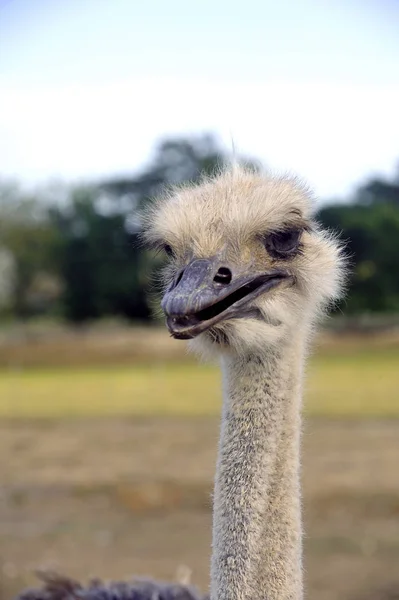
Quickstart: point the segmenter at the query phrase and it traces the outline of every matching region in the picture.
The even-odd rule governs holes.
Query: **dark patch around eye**
[[[171,246],[167,244],[164,244],[163,246],[163,250],[164,250],[168,257],[172,257],[174,256],[174,252]]]
[[[297,228],[288,228],[283,230],[270,233],[263,238],[264,245],[269,254],[274,258],[286,259],[294,257],[300,251],[300,239],[303,229],[295,227]]]

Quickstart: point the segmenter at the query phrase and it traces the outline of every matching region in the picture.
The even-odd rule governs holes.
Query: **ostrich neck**
[[[218,455],[214,496],[213,547],[211,573],[211,600],[298,600],[302,599],[301,529],[299,467],[300,412],[303,357],[303,344],[297,341],[266,355],[226,359],[223,366],[224,382],[224,396],[220,443]]]

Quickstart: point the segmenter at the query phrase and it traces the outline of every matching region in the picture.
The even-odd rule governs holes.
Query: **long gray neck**
[[[299,466],[300,416],[303,352],[297,341],[264,356],[251,356],[244,358],[229,358],[224,360],[224,402],[214,495],[213,544],[211,571],[211,600],[298,600],[302,599],[301,525]]]

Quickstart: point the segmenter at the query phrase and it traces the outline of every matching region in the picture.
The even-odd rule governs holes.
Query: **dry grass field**
[[[93,332],[35,332],[1,339],[0,353],[0,600],[10,600],[14,593],[32,581],[35,568],[53,567],[76,577],[128,577],[135,573],[172,579],[182,564],[193,569],[192,580],[205,590],[208,582],[211,513],[210,499],[218,430],[218,414],[220,403],[219,375],[216,367],[195,364],[184,353],[184,346],[155,331],[138,330],[113,333],[104,330]],[[368,338],[322,336],[308,369],[303,440],[306,580],[309,600],[393,600],[399,592],[399,340],[397,334]]]

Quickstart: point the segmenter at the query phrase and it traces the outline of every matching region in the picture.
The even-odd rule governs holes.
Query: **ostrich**
[[[220,358],[223,375],[223,403],[214,492],[210,600],[300,600],[303,595],[301,555],[300,444],[302,380],[309,340],[320,317],[331,302],[340,296],[344,277],[344,258],[338,243],[330,234],[320,229],[313,216],[313,203],[307,188],[295,179],[270,177],[235,166],[198,185],[179,188],[159,199],[150,209],[145,218],[145,239],[148,244],[165,252],[168,258],[164,273],[164,291],[162,306],[169,332],[175,339],[188,340],[190,348],[201,355]],[[159,592],[159,598],[197,597],[177,595],[152,583]],[[56,593],[49,593],[35,598],[55,599]],[[131,598],[148,598],[143,594]]]

